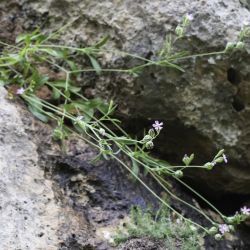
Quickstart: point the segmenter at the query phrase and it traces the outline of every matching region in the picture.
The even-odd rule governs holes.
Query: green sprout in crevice
[[[238,49],[244,49],[244,46],[236,46],[239,41],[244,44],[244,38],[249,36],[249,27],[244,27],[240,33],[239,40],[234,47],[229,44],[221,51],[191,55],[181,52],[175,52],[173,48],[176,41],[183,38],[187,26],[193,18],[188,14],[177,28],[174,35],[168,37],[164,46],[155,60],[146,59],[140,56],[121,51],[105,49],[105,44],[108,40],[106,37],[99,42],[92,46],[81,48],[58,44],[56,37],[59,32],[46,36],[37,30],[30,34],[23,34],[17,37],[15,45],[10,45],[0,42],[4,47],[0,59],[0,85],[4,85],[9,91],[9,99],[19,95],[27,104],[29,110],[39,119],[44,122],[54,121],[55,127],[52,138],[63,141],[72,133],[99,150],[99,156],[108,159],[114,159],[132,174],[136,180],[140,183],[166,207],[176,214],[183,220],[187,222],[209,234],[215,235],[215,239],[221,239],[225,233],[233,231],[233,226],[240,223],[249,217],[248,207],[229,219],[225,216],[208,201],[197,192],[181,180],[185,169],[194,168],[210,170],[218,164],[227,162],[224,150],[220,150],[213,159],[201,165],[192,165],[194,154],[183,156],[183,165],[173,166],[166,162],[158,159],[151,155],[150,151],[154,146],[154,140],[160,135],[163,128],[163,122],[155,121],[142,138],[132,138],[120,125],[120,121],[113,117],[116,107],[112,100],[108,104],[98,98],[88,99],[82,94],[76,80],[81,73],[92,72],[98,75],[113,72],[117,74],[124,73],[137,76],[145,69],[152,66],[172,68],[183,71],[178,62],[185,59],[203,56],[209,56],[228,53]],[[168,202],[148,186],[141,178],[140,169],[151,176],[162,188],[167,194],[195,210],[205,217],[212,226],[208,228],[185,217],[170,206]],[[166,179],[172,177],[197,195],[219,214],[225,223],[221,224],[215,221],[202,210],[183,200],[172,192]],[[137,59],[138,64],[131,68],[103,68],[97,57],[108,52]],[[43,88],[48,90],[50,98],[40,96],[39,92]],[[130,160],[130,165],[120,159],[123,154]],[[85,60],[86,65],[79,64],[79,58]],[[59,73],[55,76],[55,71]],[[47,71],[43,72],[44,67]]]

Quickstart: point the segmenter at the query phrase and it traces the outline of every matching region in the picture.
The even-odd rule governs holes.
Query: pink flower
[[[16,94],[18,95],[22,95],[25,91],[25,89],[21,87],[22,88],[17,89]]]
[[[247,216],[250,215],[250,208],[248,208],[245,206],[242,208],[241,209],[242,214],[247,215]]]
[[[152,125],[156,131],[160,131],[163,127],[163,122],[155,121],[156,122]]]
[[[194,19],[192,14],[187,14],[186,17],[189,21],[192,21]]]
[[[225,233],[230,231],[229,228],[229,226],[225,224],[221,224],[220,226],[219,224],[219,230],[223,236],[224,233],[225,235]]]
[[[229,163],[228,162],[227,158],[225,154],[222,155],[222,156],[225,163]]]

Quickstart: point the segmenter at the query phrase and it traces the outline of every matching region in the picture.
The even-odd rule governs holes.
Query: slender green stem
[[[29,87],[22,97],[30,103],[35,103],[40,112],[55,120],[60,121],[61,126],[64,125],[70,131],[85,141],[99,150],[101,155],[105,157],[110,155],[115,160],[125,168],[157,199],[168,208],[186,221],[193,224],[207,232],[207,229],[185,217],[174,209],[140,178],[141,177],[132,170],[134,169],[123,162],[117,155],[120,153],[128,156],[131,161],[146,169],[149,173],[164,190],[174,198],[186,205],[197,211],[213,224],[215,223],[210,217],[201,210],[178,197],[167,188],[169,184],[158,174],[163,172],[173,177],[180,183],[188,188],[195,194],[203,200],[224,219],[224,215],[202,196],[174,175],[175,169],[196,168],[207,168],[204,166],[172,166],[151,157],[145,149],[145,144],[141,145],[142,141],[131,138],[121,127],[116,120],[109,117],[112,110],[112,104],[110,110],[106,113],[99,109],[102,115],[99,119],[93,116],[90,122],[83,121],[81,128],[84,135],[76,133],[75,130],[63,124],[66,117],[74,123],[78,120],[69,112],[67,112],[66,105],[73,102],[68,95],[70,83],[74,74],[85,72],[96,72],[96,69],[89,68],[76,70],[69,70],[57,63],[49,51],[67,51],[67,53],[75,51],[95,56],[98,53],[106,52],[115,53],[119,53],[120,55],[138,59],[139,65],[128,69],[101,69],[102,72],[135,73],[149,66],[169,67],[184,71],[183,69],[174,63],[178,61],[191,58],[224,54],[226,51],[203,53],[194,55],[184,56],[182,52],[171,55],[172,52],[164,58],[155,61],[125,52],[92,47],[80,48],[62,45],[43,44],[55,36],[57,32],[42,41],[32,42],[25,41],[19,44],[24,47],[22,48],[15,46],[9,46],[15,53],[20,55],[26,63],[20,61],[12,62],[12,57],[1,56],[0,60],[2,63],[1,67],[8,67],[17,75],[23,75],[22,82],[25,82],[33,72],[33,63],[37,61],[44,64],[53,66],[61,71],[66,73],[65,85],[63,86],[64,90],[56,87],[51,83],[44,83],[51,87],[58,90],[64,102],[61,108],[54,105],[49,102],[28,94]],[[125,137],[119,137],[104,123],[106,120],[111,122],[122,134]],[[24,74],[18,72],[15,67],[19,62],[24,72]],[[74,93],[73,99],[76,96],[80,97],[87,102],[89,100],[78,93]],[[105,129],[105,135],[101,134],[100,128]],[[112,149],[117,150],[113,153]]]
[[[167,207],[176,214],[184,220],[187,221],[192,224],[202,229],[206,232],[207,232],[207,229],[197,223],[194,222],[189,219],[188,219],[174,209],[159,196],[147,185],[130,169],[127,165],[118,158],[115,156],[113,156],[113,158],[129,171],[131,175],[132,175],[155,197],[164,205]]]
[[[184,182],[178,178],[174,177],[174,178],[184,186],[187,188],[200,198],[206,203],[215,211],[223,218],[225,217],[219,210],[206,199],[192,188]]]
[[[155,174],[150,171],[151,175],[165,191],[177,200],[189,207],[193,209],[202,215],[210,222],[213,224],[214,224],[214,221],[207,216],[201,209],[199,209],[185,201],[180,198],[171,192],[166,186],[166,180],[165,180],[160,176],[157,174]]]
[[[175,59],[176,61],[181,60],[192,58],[199,57],[211,56],[224,54],[226,53],[224,49],[223,51],[213,52],[207,53],[203,53],[197,54],[186,56],[180,57]]]

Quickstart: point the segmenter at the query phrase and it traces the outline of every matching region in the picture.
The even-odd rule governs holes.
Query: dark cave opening
[[[187,153],[188,154],[195,153],[195,163],[200,164],[208,161],[218,150],[212,146],[211,142],[206,138],[200,135],[195,128],[190,127],[190,128],[185,127],[181,122],[182,121],[163,121],[166,126],[163,130],[161,135],[155,140],[155,147],[152,151],[152,154],[173,164],[180,164],[183,156]],[[250,195],[239,194],[235,193],[227,193],[219,192],[215,194],[214,190],[211,189],[206,192],[207,187],[203,188],[201,182],[197,182],[191,178],[187,177],[182,180],[184,181],[203,196],[224,214],[227,216],[233,215],[237,211],[239,211],[242,206],[246,205],[246,201],[250,201]],[[124,121],[126,129],[131,135],[136,135],[140,139],[143,135],[143,131],[151,127],[153,120],[149,120],[138,118],[128,122]],[[208,206],[204,201],[187,188],[180,184],[180,188],[187,194],[195,198],[202,208],[206,209]]]

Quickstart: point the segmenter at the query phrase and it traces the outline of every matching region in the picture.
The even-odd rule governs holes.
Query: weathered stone
[[[206,190],[210,189],[219,192],[231,192],[248,194],[250,189],[250,176],[248,167],[250,160],[248,150],[250,146],[249,133],[249,63],[248,44],[246,50],[226,56],[221,55],[212,57],[196,58],[178,63],[185,69],[185,74],[174,70],[152,68],[147,70],[136,80],[130,77],[113,75],[100,77],[93,82],[91,87],[95,90],[96,94],[108,98],[112,96],[119,105],[119,109],[128,120],[134,118],[143,121],[149,119],[160,119],[166,121],[165,128],[166,134],[161,137],[159,152],[168,159],[179,161],[185,153],[194,152],[198,155],[197,164],[206,161],[221,148],[225,148],[229,157],[228,167],[210,172],[191,172],[190,176],[203,185]],[[74,24],[68,27],[62,39],[71,44],[74,40],[78,43],[91,44],[107,34],[111,37],[110,46],[146,57],[154,58],[162,47],[166,35],[172,32],[185,13],[193,14],[194,19],[187,31],[185,38],[177,44],[177,48],[198,52],[221,50],[225,47],[227,41],[235,41],[244,23],[249,21],[250,13],[238,0],[184,1],[179,2],[161,0],[153,1],[116,1],[108,0],[100,1],[60,0],[45,0],[40,1],[24,0],[12,1],[18,10],[12,19],[5,17],[5,20],[19,24],[23,30],[33,28],[38,24],[48,30],[62,26],[63,23],[75,20]],[[110,59],[104,57],[103,65],[110,64],[125,67],[127,62],[116,56]],[[1,6],[7,6],[4,1]]]
[[[131,206],[138,205],[145,208],[147,203],[155,204],[154,198],[142,187],[129,179],[124,171],[112,162],[100,162],[94,166],[87,163],[98,155],[96,151],[88,145],[74,137],[64,143],[66,151],[62,151],[58,144],[52,141],[52,130],[50,126],[35,119],[30,112],[26,110],[19,98],[8,100],[6,90],[0,86],[0,211],[0,218],[2,225],[0,229],[0,249],[7,250],[22,249],[56,249],[113,249],[112,241],[118,225],[126,218]]]
[[[248,167],[250,160],[248,150],[250,146],[249,133],[249,111],[248,104],[250,99],[249,92],[249,45],[246,50],[226,56],[222,55],[194,59],[178,62],[185,70],[185,74],[174,70],[152,68],[145,70],[141,76],[135,79],[125,76],[103,76],[95,80],[90,87],[95,90],[96,94],[105,98],[114,97],[126,119],[138,119],[142,121],[149,119],[160,119],[166,122],[164,129],[166,133],[161,136],[159,150],[163,156],[169,159],[179,161],[185,153],[194,152],[198,155],[197,164],[206,161],[219,149],[224,147],[227,151],[229,162],[228,167],[210,172],[191,172],[190,176],[207,188],[221,192],[250,193],[250,172]],[[228,41],[235,41],[244,22],[249,22],[250,13],[238,0],[184,1],[179,2],[159,0],[155,1],[114,1],[110,0],[100,1],[85,1],[75,0],[51,1],[45,0],[41,1],[23,0],[20,7],[22,24],[22,29],[33,28],[35,23],[40,24],[43,16],[45,29],[50,30],[56,27],[60,27],[63,23],[75,20],[74,24],[66,29],[63,39],[68,43],[81,41],[85,44],[91,44],[107,34],[112,38],[109,45],[141,56],[154,58],[162,47],[166,35],[173,32],[175,27],[184,15],[188,13],[193,15],[194,19],[187,31],[186,37],[176,45],[181,50],[188,50],[194,53],[222,50]],[[103,57],[103,65],[126,66],[130,65],[116,56],[111,58]]]
[[[222,170],[218,165],[217,170],[210,172],[193,171],[188,174],[198,184],[213,195],[225,192],[250,194],[250,157],[248,150],[250,146],[249,121],[249,79],[249,47],[247,43],[246,50],[226,56],[206,57],[178,62],[185,70],[185,74],[174,70],[151,68],[146,70],[136,79],[127,76],[105,75],[95,79],[86,88],[88,92],[108,99],[113,96],[119,105],[119,110],[127,120],[139,121],[137,126],[140,130],[150,120],[159,119],[166,123],[157,147],[163,157],[177,163],[185,153],[195,152],[198,156],[197,163],[206,161],[221,148],[227,149],[229,164]],[[128,0],[124,1],[106,0],[102,1],[90,0],[32,0],[10,1],[0,0],[0,39],[13,42],[17,33],[33,29],[39,26],[48,31],[60,27],[66,22],[76,21],[66,29],[62,42],[69,43],[92,44],[107,34],[111,37],[108,47],[113,47],[153,59],[161,48],[166,35],[173,32],[177,24],[186,13],[192,14],[194,19],[187,31],[185,38],[176,45],[181,50],[189,50],[193,52],[205,52],[224,49],[226,42],[236,40],[243,23],[249,21],[250,13],[238,0],[183,1],[147,0],[136,1]],[[74,232],[81,232],[82,238],[77,236],[76,244],[85,245],[86,217],[72,209],[73,200],[68,198],[72,193],[67,187],[78,184],[81,192],[79,198],[73,190],[73,197],[77,201],[77,209],[87,204],[92,200],[85,194],[94,191],[88,184],[84,176],[80,176],[78,171],[66,174],[66,182],[59,186],[62,173],[52,176],[53,181],[44,178],[42,170],[34,165],[46,165],[48,156],[56,154],[44,140],[42,146],[31,140],[43,138],[26,125],[30,122],[19,115],[15,107],[10,105],[1,97],[0,143],[1,153],[1,190],[1,202],[6,211],[0,215],[4,225],[13,225],[2,229],[4,237],[0,238],[2,244],[19,248],[41,246],[51,244],[51,249],[63,244],[70,246]],[[106,55],[102,62],[103,66],[126,67],[136,62],[117,56]],[[97,214],[93,221],[97,224],[111,215]],[[26,211],[34,220],[25,219],[22,211]],[[68,219],[74,221],[69,231],[67,225]],[[55,201],[55,196],[60,197],[63,206]],[[24,124],[31,133],[27,134],[22,128]],[[31,205],[24,205],[24,197]],[[57,191],[52,193],[52,183]],[[45,191],[47,198],[39,195]],[[94,154],[85,148],[87,154]],[[61,191],[65,196],[64,200],[60,195]],[[95,205],[91,210],[98,211]],[[47,154],[40,154],[44,149]],[[40,235],[34,238],[36,232]],[[52,227],[45,227],[48,223]]]
[[[57,229],[60,222],[60,209],[54,198],[51,182],[44,179],[43,171],[37,167],[38,160],[37,147],[28,137],[24,130],[24,126],[16,107],[9,103],[5,98],[7,93],[1,86],[0,93],[0,178],[1,224],[0,243],[1,249],[57,249],[58,243]]]

